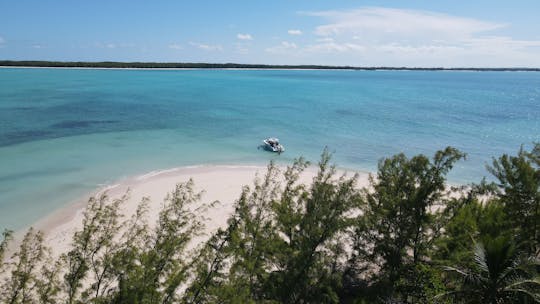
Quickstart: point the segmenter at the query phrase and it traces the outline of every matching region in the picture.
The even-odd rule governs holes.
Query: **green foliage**
[[[41,233],[30,230],[22,241],[19,249],[10,260],[7,266],[11,270],[11,274],[1,287],[0,303],[57,303],[63,301],[67,303],[170,303],[179,301],[177,289],[188,278],[191,261],[186,250],[187,244],[204,229],[201,215],[208,206],[204,204],[195,205],[200,198],[200,193],[193,192],[193,181],[178,185],[167,198],[154,229],[150,230],[145,218],[148,208],[148,200],[143,200],[131,220],[122,222],[119,207],[127,199],[127,195],[111,202],[105,194],[97,198],[91,198],[85,210],[82,229],[74,234],[71,250],[55,261],[50,257],[48,249],[43,244],[43,237]],[[3,256],[11,233],[6,232],[0,248]],[[123,235],[119,235],[119,231],[125,231]]]
[[[378,283],[378,288],[385,288],[388,298],[401,296],[393,294],[398,281],[406,276],[408,270],[415,269],[417,264],[427,260],[427,255],[433,243],[434,238],[438,235],[437,227],[434,222],[437,211],[433,208],[444,204],[445,186],[445,177],[456,162],[466,156],[458,150],[449,147],[436,153],[432,160],[422,155],[415,156],[409,159],[403,154],[399,154],[393,157],[380,161],[376,179],[371,177],[372,190],[365,190],[365,202],[364,215],[358,225],[354,248],[356,252],[356,263],[369,263],[374,272],[373,280]]]
[[[504,155],[494,160],[492,166],[488,166],[488,171],[494,175],[498,180],[497,185],[500,191],[498,195],[505,207],[506,212],[510,218],[515,219],[514,225],[518,246],[525,248],[529,254],[540,254],[540,143],[537,143],[531,152],[526,152],[521,148],[517,156]]]
[[[119,219],[121,216],[118,211],[119,205],[125,201],[127,197],[116,200],[110,203],[106,194],[102,194],[99,198],[91,198],[84,213],[83,226],[82,230],[75,233],[73,238],[72,249],[61,257],[68,270],[64,276],[64,282],[67,293],[67,304],[76,303],[79,296],[86,301],[93,298],[98,298],[101,294],[101,289],[108,277],[108,273],[110,269],[110,252],[113,246],[113,240],[120,228]],[[90,286],[87,290],[81,293],[84,281],[88,276],[91,271],[95,283]]]
[[[12,236],[12,231],[8,230],[4,230],[2,234],[2,240],[0,243],[0,270],[1,272],[4,266],[5,254],[8,248],[8,246],[13,237]]]
[[[40,264],[44,259],[47,253],[47,249],[43,243],[43,234],[40,232],[35,232],[31,227],[21,242],[20,249],[13,256],[8,266],[11,269],[10,276],[0,287],[0,302],[12,304],[19,303],[27,303],[31,302],[35,299],[38,286],[40,282],[38,268]]]
[[[228,282],[239,295],[244,295],[239,300],[246,302],[262,299],[262,285],[266,276],[266,266],[272,263],[272,253],[274,249],[272,245],[276,242],[278,237],[274,228],[270,204],[278,198],[279,188],[277,177],[278,169],[271,163],[262,182],[256,181],[252,192],[246,187],[236,205],[232,221],[235,229],[231,229],[231,240],[229,244],[232,251],[232,260],[230,265]]]
[[[426,263],[416,263],[418,264],[411,265],[404,271],[404,275],[396,282],[396,289],[397,293],[403,295],[404,300],[408,303],[436,304],[451,303],[450,301],[446,301],[436,298],[436,296],[446,291],[446,286],[444,281],[438,268]]]
[[[310,188],[306,189],[301,186],[295,186],[298,175],[307,165],[300,160],[285,173],[286,187],[281,200],[276,201],[273,207],[277,214],[277,222],[278,234],[285,236],[280,239],[281,245],[277,256],[277,269],[273,274],[271,284],[276,290],[278,296],[277,300],[289,303],[308,303],[317,301],[329,303],[334,303],[340,301],[337,292],[341,284],[341,278],[338,274],[343,266],[341,262],[342,258],[346,257],[343,239],[343,232],[354,224],[352,213],[358,209],[360,201],[359,193],[356,189],[357,175],[350,178],[343,176],[335,178],[335,167],[329,165],[330,155],[325,151],[319,164],[319,171]]]
[[[253,303],[256,299],[261,297],[261,290],[265,275],[265,266],[268,262],[271,240],[276,237],[273,230],[269,210],[269,203],[276,199],[279,186],[276,179],[278,172],[274,165],[270,164],[263,180],[255,179],[253,192],[249,187],[244,187],[241,196],[235,204],[235,212],[228,221],[228,226],[226,230],[221,229],[209,239],[203,248],[196,264],[196,278],[188,289],[185,298],[187,303],[207,303],[216,302],[239,303]]]
[[[452,213],[444,227],[444,232],[435,242],[435,248],[434,258],[444,265],[459,265],[463,266],[472,264],[473,258],[473,240],[478,237],[478,221],[482,208],[481,203],[476,200],[471,201],[464,204],[460,199],[456,203],[462,203],[458,209],[450,208]]]
[[[53,261],[52,257],[48,256],[42,264],[41,272],[39,278],[36,283],[37,293],[38,302],[44,304],[60,303],[61,285],[62,284],[60,274],[62,270],[63,264],[61,260]]]
[[[231,239],[231,232],[237,229],[231,218],[227,231],[219,229],[206,243],[197,257],[195,267],[195,278],[187,290],[184,296],[184,302],[189,303],[216,303],[222,301],[222,298],[230,298],[228,291],[224,293],[223,289],[227,289],[224,285],[227,274],[225,273],[224,269],[227,265],[226,262],[230,255],[229,250],[226,250]]]
[[[444,226],[444,233],[436,240],[435,245],[436,248],[433,254],[433,258],[443,265],[458,265],[461,267],[471,267],[474,259],[475,241],[488,242],[500,236],[512,237],[511,223],[503,205],[498,199],[491,199],[487,203],[483,204],[476,199],[469,201],[462,199],[457,199],[460,207],[449,207],[452,213],[447,220]]]
[[[179,299],[177,293],[179,287],[188,277],[192,262],[187,253],[187,245],[204,227],[200,214],[208,205],[194,206],[200,199],[201,193],[194,192],[192,179],[186,183],[178,184],[175,190],[167,197],[155,228],[150,232],[144,218],[146,211],[146,202],[143,202],[130,222],[128,232],[123,236],[124,241],[115,255],[112,259],[115,270],[115,275],[117,282],[116,287],[108,292],[114,303],[176,303]]]
[[[219,232],[207,243],[205,254],[206,261],[200,265],[197,277],[189,291],[191,302],[272,303],[301,303],[322,302],[335,303],[339,301],[341,261],[346,257],[342,241],[345,229],[354,223],[350,213],[358,206],[359,200],[358,192],[355,188],[356,176],[335,178],[335,169],[329,165],[330,155],[325,151],[319,164],[319,171],[310,188],[298,183],[299,177],[309,164],[302,159],[298,160],[284,172],[284,186],[279,183],[279,171],[273,164],[269,165],[267,172],[262,181],[256,180],[253,189],[245,188],[235,207],[235,212],[229,220],[228,230]]]
[[[256,178],[252,187],[244,187],[226,226],[210,236],[206,242],[194,248],[189,244],[204,231],[204,212],[214,204],[202,204],[192,181],[178,184],[165,200],[156,223],[148,224],[149,199],[144,199],[130,219],[124,219],[119,209],[128,196],[112,201],[105,195],[90,199],[84,213],[83,227],[74,234],[70,250],[55,260],[43,242],[43,234],[31,229],[20,242],[19,250],[6,259],[11,232],[5,230],[0,246],[0,303],[358,303],[540,303],[540,280],[538,274],[538,211],[540,175],[540,144],[530,152],[520,151],[517,156],[503,156],[495,160],[490,170],[498,180],[497,184],[482,183],[468,187],[450,188],[446,185],[446,175],[465,154],[453,148],[438,151],[431,160],[422,154],[409,158],[402,154],[380,160],[377,175],[370,177],[370,188],[358,189],[356,176],[339,176],[330,162],[330,154],[325,150],[318,165],[318,171],[310,184],[301,184],[300,178],[310,164],[299,158],[283,172],[271,162],[262,178]]]
[[[540,265],[538,258],[524,258],[519,255],[511,238],[507,236],[501,236],[483,243],[477,243],[474,254],[474,266],[465,270],[453,267],[446,267],[446,271],[450,272],[455,275],[455,290],[442,296],[453,296],[459,301],[465,303],[488,303],[492,304],[515,303],[530,303],[526,301],[540,302],[540,281],[536,270]]]

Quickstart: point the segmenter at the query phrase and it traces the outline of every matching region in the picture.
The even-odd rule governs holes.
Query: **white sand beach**
[[[134,213],[138,205],[144,197],[148,197],[150,201],[150,210],[148,215],[149,223],[155,223],[164,200],[168,193],[174,190],[176,184],[193,179],[196,191],[204,191],[201,201],[202,203],[221,202],[214,207],[208,210],[205,235],[208,236],[220,227],[224,227],[229,216],[233,211],[233,205],[240,195],[244,185],[251,186],[257,174],[262,178],[266,170],[266,166],[222,166],[204,165],[202,166],[183,167],[153,172],[127,179],[101,189],[97,189],[94,195],[99,195],[105,191],[111,199],[121,198],[129,190],[129,197],[125,203],[121,205],[121,212],[127,219]],[[84,197],[62,209],[58,210],[34,224],[33,227],[45,233],[46,243],[53,247],[53,255],[64,253],[69,247],[73,234],[82,227],[83,212],[89,197]],[[300,178],[300,182],[309,184],[317,172],[317,167],[309,167]],[[358,187],[368,185],[368,173],[359,172]],[[203,242],[206,237],[202,236],[194,242]],[[339,174],[346,173],[340,169]],[[350,175],[358,172],[349,172]]]

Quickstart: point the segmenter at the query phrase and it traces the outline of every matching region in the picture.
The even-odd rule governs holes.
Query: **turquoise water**
[[[325,146],[334,152],[334,159],[340,166],[359,170],[374,171],[380,157],[402,152],[409,154],[431,153],[450,144],[468,153],[468,160],[459,164],[449,178],[458,183],[477,181],[486,174],[485,165],[493,156],[516,152],[522,143],[529,148],[534,141],[540,141],[540,73],[508,72],[351,71],[213,70],[96,70],[58,69],[0,69],[0,228],[20,228],[98,187],[128,176],[173,167],[205,163],[222,164],[262,164],[272,159],[287,162],[301,155],[316,161]],[[279,156],[256,149],[262,138],[278,136],[288,151]]]

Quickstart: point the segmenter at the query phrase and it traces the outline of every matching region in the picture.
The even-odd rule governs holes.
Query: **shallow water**
[[[334,160],[342,167],[373,172],[381,157],[403,152],[409,155],[424,153],[430,155],[449,144],[468,153],[468,160],[458,164],[449,177],[452,182],[461,183],[477,181],[486,174],[485,166],[493,156],[516,152],[522,144],[529,148],[534,141],[540,141],[540,73],[530,72],[334,71],[236,70],[108,70],[86,69],[0,69],[0,228],[20,228],[100,186],[128,176],[166,168],[204,163],[225,164],[261,164],[273,159],[286,163],[301,155],[315,161],[325,146],[334,152]],[[262,138],[279,136],[287,151],[279,156],[256,149]]]

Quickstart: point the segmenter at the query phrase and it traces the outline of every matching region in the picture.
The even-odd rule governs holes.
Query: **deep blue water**
[[[335,71],[233,70],[126,70],[38,69],[0,69],[0,227],[19,228],[97,187],[127,176],[172,167],[205,163],[258,164],[274,159],[285,163],[301,155],[316,161],[325,146],[334,152],[334,160],[339,166],[359,170],[374,171],[381,157],[403,152],[409,155],[420,153],[431,155],[437,150],[450,145],[468,153],[468,160],[458,164],[450,176],[450,181],[458,183],[477,181],[486,174],[485,164],[502,153],[515,153],[523,143],[527,148],[535,141],[540,141],[540,73],[528,72]],[[279,137],[288,151],[279,156],[257,150],[260,140],[270,136]]]

